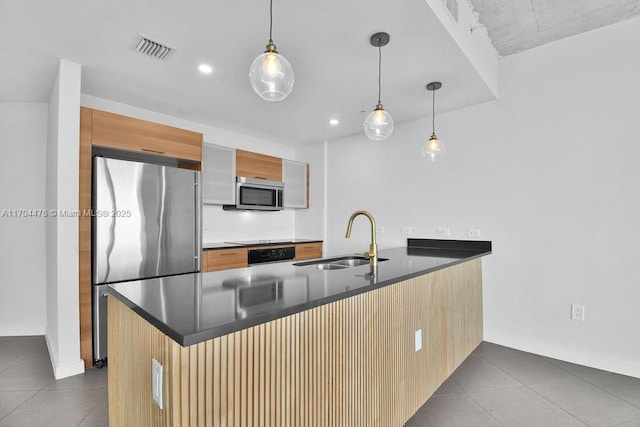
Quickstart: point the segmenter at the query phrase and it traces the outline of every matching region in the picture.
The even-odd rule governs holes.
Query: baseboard
[[[484,341],[539,355],[561,360],[623,375],[640,378],[640,364],[634,362],[606,357],[569,348],[557,346],[503,334],[490,334],[485,331],[484,336]]]
[[[45,339],[50,357],[54,374],[55,379],[57,380],[65,378],[76,375],[83,374],[85,371],[84,361],[81,358],[76,361],[68,362],[63,364],[59,364],[57,358],[57,352],[53,349],[51,344],[49,340],[49,336],[45,334]]]
[[[0,328],[0,336],[40,336],[45,335],[45,325],[2,325]]]

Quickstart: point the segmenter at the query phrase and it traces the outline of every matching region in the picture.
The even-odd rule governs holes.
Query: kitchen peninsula
[[[491,253],[491,242],[409,239],[408,247],[380,250],[378,267],[364,266],[320,268],[316,262],[279,262],[238,269],[111,284],[109,306],[109,414],[111,426],[132,425],[359,425],[402,426],[482,340],[482,278],[480,257]],[[162,380],[155,390],[162,396],[162,410],[152,397],[152,358],[163,366]]]

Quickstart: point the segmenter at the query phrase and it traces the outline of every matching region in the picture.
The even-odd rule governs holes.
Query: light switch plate
[[[422,349],[422,330],[420,329],[415,332],[415,350],[416,352]]]
[[[480,230],[478,229],[468,229],[467,232],[467,236],[470,237],[475,238],[479,238],[480,236]]]
[[[412,235],[413,233],[412,227],[410,226],[402,226],[401,229],[401,234],[404,235]]]
[[[450,235],[450,229],[446,227],[438,227],[436,231],[436,235],[439,237],[449,237]]]
[[[583,305],[575,304],[571,304],[571,319],[573,320],[577,320],[584,321],[585,308]]]
[[[158,405],[160,409],[163,409],[163,402],[162,398],[163,394],[162,392],[163,388],[163,367],[154,357],[152,360],[152,396],[154,400]]]

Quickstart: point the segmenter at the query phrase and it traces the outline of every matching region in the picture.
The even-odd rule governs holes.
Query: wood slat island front
[[[480,257],[446,268],[366,292],[183,348],[116,298],[111,297],[109,303],[109,417],[111,426],[397,426],[402,426],[482,341],[482,280]],[[163,410],[152,399],[151,361],[153,357],[164,366]],[[422,330],[422,350],[414,351],[416,330]]]

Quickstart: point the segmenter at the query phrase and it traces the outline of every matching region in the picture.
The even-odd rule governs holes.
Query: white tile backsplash
[[[298,237],[295,234],[296,211],[292,209],[286,209],[282,211],[270,212],[238,211],[224,211],[221,206],[211,205],[203,205],[203,244],[208,243],[245,240],[258,240],[288,238]]]

